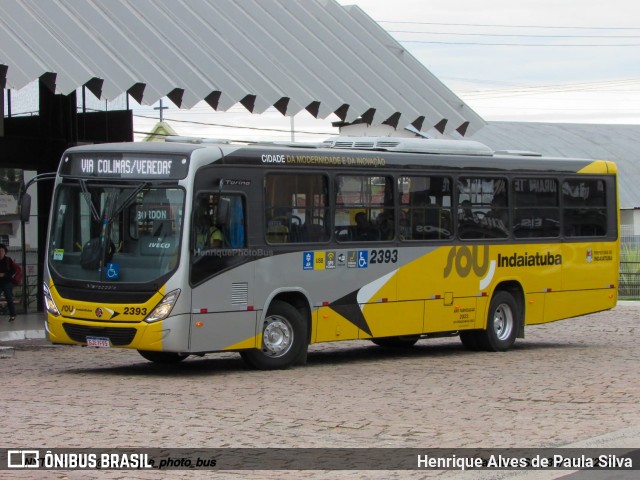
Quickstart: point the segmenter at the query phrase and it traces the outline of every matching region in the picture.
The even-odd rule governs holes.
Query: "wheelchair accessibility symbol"
[[[106,266],[106,279],[114,281],[119,279],[119,264],[115,263],[107,263]]]
[[[368,266],[368,251],[366,250],[359,250],[358,253],[357,264],[357,268],[367,268]]]

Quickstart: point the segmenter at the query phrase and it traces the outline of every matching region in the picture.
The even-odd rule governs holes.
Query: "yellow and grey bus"
[[[529,326],[614,308],[617,298],[619,249],[616,165],[610,161],[549,158],[524,153],[498,153],[477,142],[458,140],[362,137],[336,137],[320,145],[238,144],[185,139],[156,143],[105,144],[70,148],[64,153],[57,173],[52,204],[44,280],[47,336],[52,343],[136,349],[145,359],[163,364],[213,352],[237,351],[249,365],[261,369],[275,369],[304,364],[310,343],[362,339],[386,347],[409,347],[422,338],[456,334],[468,350],[507,351]]]

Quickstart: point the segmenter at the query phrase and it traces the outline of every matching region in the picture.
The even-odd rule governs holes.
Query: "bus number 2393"
[[[370,263],[397,263],[398,259],[398,249],[390,250],[378,249],[380,250],[371,250],[370,255]]]

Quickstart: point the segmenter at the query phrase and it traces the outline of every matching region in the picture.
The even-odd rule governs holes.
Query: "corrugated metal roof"
[[[435,126],[444,133],[471,134],[485,125],[484,121],[434,76],[381,27],[356,6],[341,6],[334,0],[86,0],[0,0],[0,84],[17,89],[42,76],[60,93],[68,94],[84,84],[98,97],[111,99],[127,91],[140,103],[152,104],[166,95],[179,107],[190,108],[203,99],[222,112],[240,101],[250,112],[261,113],[273,104],[281,113],[290,115],[306,109],[319,119],[334,113],[347,123],[362,117],[372,124],[387,122],[399,127],[411,124],[426,131]]]
[[[619,188],[620,208],[625,209],[640,208],[640,170],[639,166],[640,138],[640,125],[576,124],[512,122],[489,122],[487,126],[470,138],[481,142],[495,150],[523,150],[534,151],[546,156],[567,157],[608,160],[616,162],[619,170]]]

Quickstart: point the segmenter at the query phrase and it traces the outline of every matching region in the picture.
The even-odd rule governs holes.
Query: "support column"
[[[6,75],[8,68],[6,65],[0,65],[0,89],[2,89],[2,95],[0,98],[0,111],[2,111],[2,115],[0,115],[0,137],[5,137],[4,124],[4,111],[5,93],[6,83],[7,85],[6,79]],[[10,101],[9,103],[9,110],[10,108]],[[9,112],[10,115],[10,109]]]
[[[4,107],[5,95],[5,91],[6,90],[2,89],[2,95],[0,98],[0,111],[2,111],[2,115],[0,117],[0,137],[4,137]]]

